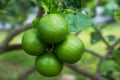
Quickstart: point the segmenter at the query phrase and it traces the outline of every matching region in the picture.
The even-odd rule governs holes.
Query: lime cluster
[[[62,70],[64,61],[66,63],[72,64],[75,63],[80,60],[83,54],[84,50],[84,45],[82,41],[77,37],[73,35],[68,34],[69,32],[68,28],[69,28],[67,23],[65,19],[61,16],[57,14],[50,14],[41,18],[38,24],[37,23],[37,27],[27,30],[24,34],[22,40],[22,46],[25,52],[31,55],[37,56],[35,61],[35,65],[36,69],[41,75],[50,77],[58,75]]]

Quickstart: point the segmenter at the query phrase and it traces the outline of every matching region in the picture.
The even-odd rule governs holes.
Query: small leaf
[[[39,24],[40,20],[39,18],[35,18],[37,19],[33,20],[32,24],[32,28],[37,28],[38,24]]]
[[[112,60],[107,60],[103,62],[102,63],[100,67],[100,71],[104,73],[106,73],[110,71],[113,71],[118,69],[118,65]]]
[[[118,22],[120,22],[120,8],[119,8],[115,11],[114,16],[115,20]]]
[[[101,40],[101,37],[96,33],[98,32],[92,32],[91,35],[91,41],[90,39],[91,44],[94,44],[100,40]]]
[[[78,30],[83,30],[91,26],[92,25],[92,21],[90,17],[89,19],[89,17],[85,15],[80,13],[75,14],[69,13],[71,14],[63,14],[63,15],[67,21],[69,25],[69,31],[71,32],[80,31]]]
[[[120,62],[120,50],[115,50],[112,52],[112,56],[115,60],[119,60]]]
[[[44,9],[45,11],[49,11],[49,9],[47,5],[48,4],[44,4],[46,3],[41,1],[41,5]]]
[[[107,36],[107,37],[109,41],[114,41],[116,39],[115,36],[111,35]]]

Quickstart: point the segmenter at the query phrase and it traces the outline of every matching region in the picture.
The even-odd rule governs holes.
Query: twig
[[[105,58],[101,58],[98,64],[97,70],[98,74],[100,71],[99,70],[101,63],[107,59],[109,59],[109,56],[113,51],[116,46],[120,41],[120,37],[109,49],[106,54]]]
[[[104,58],[104,57],[93,51],[86,49],[85,50],[85,51],[91,53],[91,54],[100,58]],[[76,31],[75,36],[78,36],[81,31],[81,30],[77,32]]]
[[[104,43],[105,43],[108,48],[110,47],[109,43],[106,41],[102,34],[95,26],[94,24],[93,27],[101,38]]]
[[[0,54],[4,54],[2,53],[7,52],[9,51],[22,49],[22,48],[21,44],[14,44],[16,45],[11,45],[4,47],[0,47]],[[104,58],[104,57],[93,51],[86,49],[85,50],[85,51],[90,53],[100,58]]]
[[[7,37],[6,37],[2,43],[1,47],[2,46],[3,47],[4,46],[8,46],[9,42],[16,36],[22,32],[30,28],[31,26],[31,24],[27,24],[27,25],[21,27],[17,29],[15,29],[11,32],[9,33]]]
[[[43,8],[41,7],[40,7],[36,16],[36,18],[41,18],[45,12]]]
[[[83,31],[80,30],[76,32],[75,35],[76,36],[77,36]]]
[[[74,64],[65,64],[66,66],[79,73],[90,78],[96,79],[99,80],[104,80],[102,77],[97,74],[93,74],[81,69],[79,69],[79,67]],[[5,47],[1,49],[0,50],[0,54],[3,54],[1,53],[14,50],[21,49],[22,49],[21,44],[17,44],[15,45],[11,45],[7,47]],[[20,75],[21,76],[17,79],[20,80],[24,80],[27,76],[35,71],[35,68],[33,67],[27,70],[27,71]]]
[[[119,42],[120,44],[120,37],[109,49],[106,54],[105,58],[108,59],[110,54],[112,53],[114,49],[118,44]]]
[[[93,74],[79,68],[77,65],[73,64],[65,64],[66,66],[75,71],[83,75],[96,80],[104,80],[104,78],[97,74]]]
[[[65,64],[66,66],[75,71],[78,72],[78,73],[93,79],[100,80],[104,80],[104,78],[103,78],[97,74],[93,74],[79,68],[77,65],[73,64]],[[25,80],[25,78],[26,78],[31,74],[36,71],[35,68],[36,67],[32,67],[26,71],[19,76],[18,79],[19,80]]]
[[[81,0],[82,8],[85,8],[86,6],[86,1],[85,0]]]
[[[4,46],[8,46],[9,42],[16,36],[22,32],[30,28],[31,28],[31,24],[28,24],[24,26],[19,27],[21,28],[15,29],[11,32],[10,32],[3,42],[1,46],[3,47]],[[40,8],[39,9],[36,17],[39,18],[41,18],[43,16],[44,12],[43,8],[42,7]]]
[[[36,71],[35,67],[32,67],[30,68],[25,72],[20,75],[17,80],[24,80],[31,74]]]
[[[22,48],[21,44],[14,44],[16,45],[11,45],[4,47],[0,47],[0,54],[4,54],[6,52],[14,50],[18,50],[22,49]]]
[[[87,49],[85,49],[85,51],[91,53],[91,54],[100,58],[103,58],[104,60],[104,57],[98,53],[95,52]]]
[[[96,79],[99,80],[103,80],[105,79],[101,79],[101,77],[97,74],[93,74],[81,69],[79,69],[79,67],[74,64],[65,64],[66,66],[79,73],[90,78]],[[4,52],[10,51],[18,49],[22,49],[21,46],[21,44],[17,44],[15,45],[11,45],[7,47],[4,47],[4,49],[0,49],[0,54],[2,54]],[[34,68],[30,68],[30,69],[26,71],[26,72],[21,75],[20,76],[18,79],[19,80],[24,80],[24,78],[25,78],[30,74],[33,72],[34,72]],[[2,51],[1,52],[1,50],[2,50]]]

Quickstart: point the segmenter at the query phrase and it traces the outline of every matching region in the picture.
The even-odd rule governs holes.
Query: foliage
[[[91,26],[92,24],[92,22],[91,17],[90,19],[87,15],[80,13],[74,14],[70,13],[72,14],[63,14],[63,15],[67,21],[69,25],[69,31],[73,32],[86,29],[87,28]]]
[[[30,1],[26,0],[22,0],[18,1],[14,0],[8,0],[10,1],[6,0],[1,0],[0,3],[0,21],[3,25],[7,22],[10,23],[11,27],[13,27],[13,28],[17,26],[18,25],[24,24],[23,23],[26,19],[29,13],[31,8],[34,7],[35,7],[36,3],[34,0],[28,0]]]
[[[67,74],[73,74],[78,79],[87,80],[89,79],[85,77],[93,78],[93,76],[95,76],[98,71],[100,75],[100,77],[104,77],[107,80],[119,80],[120,72],[120,67],[119,69],[120,63],[120,59],[119,52],[120,54],[119,48],[120,48],[118,40],[120,38],[119,33],[119,25],[118,25],[120,21],[120,0],[0,0],[0,22],[3,26],[7,23],[10,23],[12,29],[11,30],[14,28],[19,27],[25,22],[29,14],[36,8],[44,8],[45,14],[42,16],[47,15],[53,13],[59,14],[63,16],[69,24],[69,28],[70,34],[74,34],[81,38],[85,44],[85,50],[86,50],[85,54],[82,58],[78,63],[75,63],[79,66],[76,68],[80,68],[80,75],[79,71],[73,70],[74,71],[79,72],[78,73],[72,72],[72,68],[68,69],[64,68],[64,70],[59,76],[51,78],[48,78],[41,76],[36,72],[30,76],[27,77],[26,80],[42,79],[47,80],[51,80],[61,78],[62,75]],[[27,55],[23,55],[26,54],[22,51],[14,51],[16,52],[11,52],[5,53],[2,55],[1,53],[0,60],[0,64],[1,62],[0,69],[0,79],[2,80],[7,79],[16,80],[19,76],[19,75],[25,71],[27,71],[28,68],[33,65],[34,58]],[[92,19],[97,15],[105,15],[109,16],[114,17],[118,24],[112,25],[104,25],[104,27],[100,28],[97,26],[95,26],[96,30],[91,25],[93,24]],[[32,27],[35,28],[39,25],[36,25],[40,22],[40,18],[36,18],[32,23]],[[98,6],[102,7],[103,11],[101,14],[97,14],[96,7],[99,7]],[[0,33],[1,36],[0,39],[1,44],[2,44],[3,38],[7,39],[5,34],[4,36],[3,33]],[[1,45],[0,46],[0,51],[7,48],[7,46],[3,47],[1,49]],[[85,73],[92,75],[94,75],[91,77],[92,76],[87,76]],[[13,45],[16,43],[13,39],[12,44]],[[11,34],[8,32],[4,32],[9,34]],[[98,80],[99,75],[98,74],[97,80]],[[81,72],[84,71],[83,75]],[[12,46],[10,45],[8,43],[8,46]],[[10,74],[5,74],[7,73],[12,73]],[[103,27],[103,24],[99,24],[102,25]],[[81,33],[81,34],[78,33],[82,32]],[[89,43],[91,42],[92,44]]]
[[[114,17],[117,22],[120,22],[120,8],[118,8],[114,13]]]

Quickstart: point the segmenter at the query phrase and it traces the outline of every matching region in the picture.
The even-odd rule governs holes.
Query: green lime
[[[61,61],[63,61],[67,63],[75,63],[79,60],[80,60],[83,54],[84,50],[84,45],[82,41],[77,37],[72,35],[68,35],[65,40],[58,44],[56,49],[56,53],[58,57]]]
[[[58,75],[62,70],[63,66],[63,62],[60,61],[53,53],[47,52],[45,53],[40,55],[36,58],[35,63],[36,70],[42,75],[44,76],[51,77]]]
[[[24,50],[26,52],[30,55],[38,55],[44,52],[46,48],[46,44],[40,40],[39,39],[37,36],[37,29],[30,29],[26,31],[23,36],[22,41],[22,47]]]
[[[57,14],[50,14],[48,15],[47,15],[40,19],[40,23],[38,25],[38,32],[39,38],[46,42],[47,43],[48,43],[52,44],[57,43],[61,41],[67,36],[68,32],[68,25],[65,19],[61,16]]]

